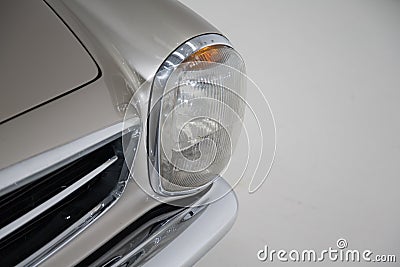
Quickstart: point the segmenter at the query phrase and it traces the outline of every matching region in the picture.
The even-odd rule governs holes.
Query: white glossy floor
[[[349,249],[370,250],[377,254],[397,254],[397,265],[400,261],[400,196],[399,191],[400,181],[400,1],[380,0],[297,1],[281,0],[240,1],[182,0],[185,4],[195,10],[225,33],[245,59],[249,76],[257,83],[269,100],[276,118],[278,147],[275,164],[266,182],[259,191],[251,195],[247,193],[247,180],[236,188],[240,206],[237,221],[228,235],[199,262],[196,266],[299,266],[295,263],[261,262],[257,260],[257,251],[268,245],[270,249],[301,250],[308,249],[321,250],[336,246],[338,238],[346,238]],[[327,260],[317,265],[344,266],[342,262],[331,263]],[[366,266],[397,266],[390,263],[372,263]],[[304,263],[300,266],[312,266],[316,264]]]

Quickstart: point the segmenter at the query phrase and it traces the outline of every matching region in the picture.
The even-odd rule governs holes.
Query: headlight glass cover
[[[241,57],[231,46],[229,42],[225,37],[215,34],[207,34],[189,40],[170,55],[158,71],[154,79],[149,107],[148,128],[148,142],[149,170],[152,187],[157,192],[164,195],[174,195],[185,194],[200,190],[205,187],[220,176],[228,165],[241,128],[245,105],[243,98],[245,91],[246,80],[243,76],[246,68]]]

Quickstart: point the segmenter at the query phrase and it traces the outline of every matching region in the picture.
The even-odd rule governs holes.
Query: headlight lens
[[[245,87],[245,80],[242,74],[245,70],[244,63],[239,54],[233,49],[225,38],[219,35],[211,34],[197,37],[189,41],[176,50],[165,62],[156,75],[153,85],[149,114],[148,129],[148,136],[149,168],[153,187],[157,192],[165,194],[173,194],[188,193],[208,185],[223,172],[229,162],[239,133],[244,112],[244,103],[243,98]]]

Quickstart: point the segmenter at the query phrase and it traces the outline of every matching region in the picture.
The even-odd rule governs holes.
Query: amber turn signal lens
[[[221,52],[225,46],[221,45],[213,45],[215,46],[211,46],[205,47],[196,52],[185,59],[183,63],[193,63],[190,66],[191,71],[196,70],[204,69],[211,66],[213,65],[207,64],[202,64],[205,63],[217,63],[221,64],[225,63],[226,59],[226,57],[223,52],[222,54]]]

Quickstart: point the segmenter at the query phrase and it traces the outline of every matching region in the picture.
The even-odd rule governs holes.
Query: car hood
[[[89,54],[74,35],[44,1],[5,0],[0,3],[0,32],[4,39],[0,51],[0,75],[1,79],[0,122],[4,123],[27,112],[77,89],[95,79],[98,75],[98,68]]]

